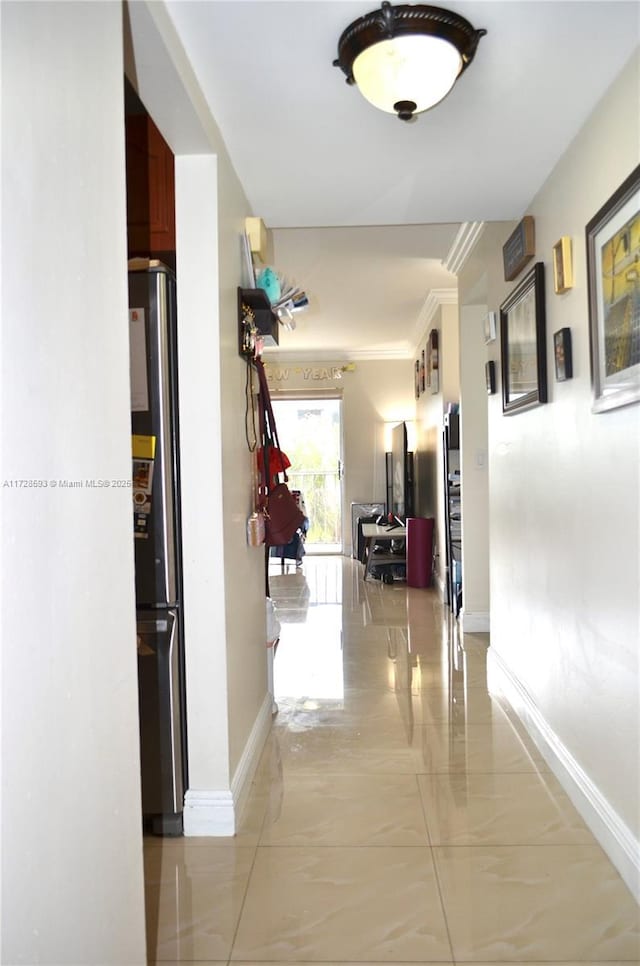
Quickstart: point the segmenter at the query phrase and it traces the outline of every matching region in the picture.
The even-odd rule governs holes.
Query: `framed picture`
[[[556,381],[565,381],[573,377],[572,361],[571,332],[569,328],[565,327],[556,332],[553,337],[554,341],[555,376]]]
[[[427,345],[429,380],[432,395],[439,391],[439,361],[438,332],[436,329],[432,329],[429,334],[428,347]]]
[[[638,315],[640,299],[640,164],[620,186],[586,226],[586,236],[592,388],[593,392],[592,411],[601,412],[637,402],[640,398],[640,340],[638,336]]]
[[[424,392],[426,387],[425,350],[422,350],[421,355],[420,380],[420,386],[421,392]]]
[[[420,361],[416,360],[415,364],[414,385],[414,390],[416,399],[418,399],[421,391],[420,386]]]
[[[545,286],[544,281],[544,263],[538,262],[500,307],[501,363],[503,412],[509,414],[523,411],[547,402]]]
[[[567,291],[573,287],[572,262],[572,253],[571,238],[568,236],[564,236],[555,244],[553,250],[554,290],[556,294],[561,294]]]
[[[535,226],[533,217],[529,215],[524,217],[503,246],[504,280],[510,281],[517,277],[525,266],[535,254]]]
[[[489,312],[484,318],[483,322],[484,334],[484,341],[486,345],[496,340],[496,312]]]
[[[495,364],[493,360],[489,360],[485,365],[486,390],[488,395],[494,394],[496,390],[495,373]]]

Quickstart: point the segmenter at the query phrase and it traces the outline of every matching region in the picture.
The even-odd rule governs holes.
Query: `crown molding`
[[[418,317],[414,330],[414,341],[416,346],[420,345],[425,332],[440,306],[445,305],[457,304],[458,300],[457,288],[431,289],[428,294]]]
[[[443,262],[444,267],[453,274],[458,274],[464,265],[484,230],[485,222],[480,222],[466,222],[462,223],[458,232],[446,257]]]
[[[313,364],[328,363],[335,364],[362,361],[382,361],[405,360],[413,358],[413,353],[410,347],[402,349],[375,348],[369,349],[358,349],[341,352],[337,350],[299,350],[294,348],[287,350],[277,347],[265,347],[262,356],[266,363],[282,364],[292,362],[305,362]]]

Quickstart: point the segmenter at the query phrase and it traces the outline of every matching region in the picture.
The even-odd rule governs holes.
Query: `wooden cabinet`
[[[163,256],[165,261],[167,253],[175,253],[175,175],[173,154],[149,115],[135,114],[126,117],[126,157],[128,252],[129,256]]]

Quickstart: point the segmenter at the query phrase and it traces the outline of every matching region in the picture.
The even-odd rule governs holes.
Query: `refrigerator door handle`
[[[169,609],[168,614],[171,619],[171,626],[169,647],[170,665],[171,669],[170,678],[170,689],[171,729],[172,738],[171,745],[172,760],[171,765],[175,783],[174,794],[174,807],[176,812],[182,811],[184,791],[181,780],[182,770],[182,762],[178,759],[180,746],[181,724],[180,716],[179,677],[178,632],[179,623],[177,612]]]
[[[170,356],[169,337],[166,325],[157,326],[158,343],[158,351],[157,355],[159,368],[158,374],[159,384],[162,388],[159,394],[159,414],[162,435],[160,477],[162,496],[161,496],[165,593],[165,601],[177,601],[177,586],[174,553],[175,539],[173,509],[174,494],[172,486],[173,476],[172,455],[173,451],[172,428],[169,408],[171,399],[170,388]],[[166,318],[168,310],[166,278],[158,274],[157,285],[158,311],[160,318]]]

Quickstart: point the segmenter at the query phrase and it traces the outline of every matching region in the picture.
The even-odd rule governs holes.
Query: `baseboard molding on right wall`
[[[628,827],[584,771],[549,725],[531,697],[494,648],[490,647],[488,651],[487,669],[490,692],[502,693],[522,722],[527,731],[587,825],[618,871],[638,903],[640,903],[640,843]]]

